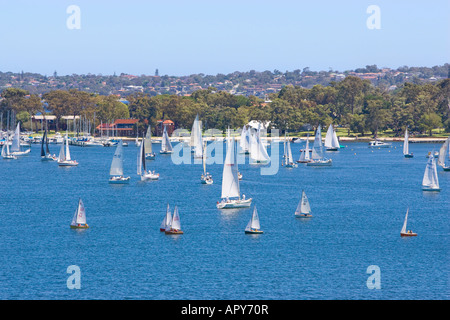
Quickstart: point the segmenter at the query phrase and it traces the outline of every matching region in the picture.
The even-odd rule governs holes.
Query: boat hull
[[[163,232],[165,232],[165,234],[170,235],[176,235],[183,234],[183,231],[179,230],[168,230]]]
[[[293,168],[297,167],[297,165],[293,163],[289,163],[291,164],[286,164],[285,167],[288,168]]]
[[[415,233],[400,233],[401,237],[408,237],[417,236],[417,234]]]
[[[171,154],[174,152],[172,151],[162,151],[161,149],[160,154]]]
[[[202,184],[206,184],[209,185],[213,184],[213,180],[211,179],[202,179],[201,182]]]
[[[70,160],[72,161],[64,161],[58,162],[58,165],[61,166],[77,166],[78,164],[78,162],[77,162],[73,160],[74,161]]]
[[[245,234],[261,234],[264,232],[261,230],[245,230]]]
[[[155,160],[156,154],[154,153],[150,153],[152,154],[146,154],[145,158],[147,159],[145,160]]]
[[[123,177],[125,178],[118,178],[114,179],[114,178],[109,179],[109,184],[129,184],[130,178],[131,177],[125,177],[127,178]]]
[[[298,218],[310,218],[313,216],[310,214],[295,214],[295,217]]]
[[[446,171],[450,171],[450,166],[448,167],[443,167],[443,170]]]
[[[405,154],[404,157],[407,158],[413,158],[413,154]]]
[[[318,160],[320,161],[312,161],[307,163],[306,165],[309,166],[321,166],[319,167],[326,166],[332,166],[332,161],[331,159],[327,161]]]
[[[424,187],[423,186],[422,191],[435,192],[439,192],[442,190],[439,188],[432,188],[428,187]]]
[[[329,147],[331,148],[326,148],[326,151],[337,151],[340,149],[336,147]]]
[[[145,175],[145,174],[141,176],[141,181],[156,180],[160,179],[159,178],[159,174],[149,174]]]
[[[246,208],[251,206],[252,198],[244,200],[231,200],[228,202],[218,202],[217,204],[217,208],[220,209],[225,209],[242,208]]]
[[[79,225],[81,226],[75,225],[70,225],[70,228],[73,229],[88,229],[89,227],[89,225],[85,224],[87,225]]]

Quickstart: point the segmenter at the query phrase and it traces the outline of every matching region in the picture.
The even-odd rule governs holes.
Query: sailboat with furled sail
[[[86,221],[86,214],[84,205],[80,197],[77,208],[73,217],[72,221],[70,225],[70,228],[75,229],[85,229],[89,228],[89,226]]]
[[[425,191],[435,191],[440,192],[438,177],[437,173],[436,162],[434,157],[429,157],[428,160],[424,174],[422,184],[422,190]]]
[[[413,236],[417,236],[417,233],[413,233],[411,230],[407,230],[407,222],[409,210],[409,208],[408,208],[406,213],[403,226],[401,231],[400,234],[403,237]]]
[[[241,208],[250,207],[252,199],[245,199],[245,195],[241,198],[239,185],[238,168],[236,147],[234,138],[227,138],[226,156],[223,169],[221,202],[217,202],[217,208],[220,209]],[[229,199],[231,198],[238,198],[236,199]]]
[[[408,130],[406,127],[404,140],[403,147],[403,153],[405,158],[413,158],[413,153],[410,153],[409,150],[409,135]]]
[[[160,154],[172,154],[173,152],[172,144],[171,144],[169,136],[168,137],[167,127],[168,126],[164,125],[163,135],[161,143],[161,147]]]
[[[440,165],[443,169],[445,171],[450,171],[450,137],[448,137],[440,149],[439,154],[438,161],[438,165]]]
[[[152,150],[152,139],[151,130],[151,126],[149,125],[146,133],[145,140],[146,143],[145,148],[145,158],[148,160],[154,160],[156,155],[155,154]]]
[[[323,147],[321,135],[321,126],[319,125],[316,131],[315,138],[312,150],[312,161],[306,164],[308,166],[331,166],[332,164],[332,160],[324,157]]]
[[[116,150],[114,154],[110,169],[110,176],[109,183],[112,184],[125,184],[129,183],[130,179],[130,177],[124,177],[123,172],[123,144],[122,140],[119,140]]]
[[[154,180],[158,180],[159,178],[159,174],[146,169],[145,148],[145,137],[143,137],[143,139],[141,143],[140,149],[138,153],[137,164],[137,174],[141,177],[141,181]]]
[[[262,234],[263,232],[261,229],[259,218],[257,211],[256,205],[255,205],[251,218],[247,225],[245,229],[245,233],[248,234]]]
[[[302,218],[308,218],[312,217],[311,210],[310,206],[309,201],[303,189],[302,191],[301,199],[300,201],[295,212],[295,217]]]

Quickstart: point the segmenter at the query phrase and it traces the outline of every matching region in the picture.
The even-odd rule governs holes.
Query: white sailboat
[[[240,142],[239,140],[241,151],[240,149],[240,153],[244,154],[248,154],[250,153],[249,148],[249,128],[248,130],[245,125],[244,125],[241,132]]]
[[[110,169],[110,176],[109,183],[112,184],[125,184],[129,183],[130,179],[130,177],[124,177],[123,172],[123,143],[121,139],[118,143],[116,150],[114,154]]]
[[[245,233],[248,234],[262,234],[263,232],[261,229],[259,218],[257,211],[256,205],[255,205],[251,218],[247,225],[245,229]]]
[[[201,121],[200,123],[199,118],[198,114],[197,114],[192,127],[190,141],[189,145],[190,145],[194,154],[194,158],[202,159],[203,149],[203,143],[202,134]]]
[[[217,202],[217,208],[220,209],[237,208],[250,207],[252,199],[245,199],[245,195],[241,198],[240,193],[238,171],[237,154],[236,149],[235,142],[234,138],[228,138],[226,152],[226,156],[223,169],[221,202]],[[231,198],[239,198],[237,199],[229,199]]]
[[[326,149],[326,151],[338,151],[340,147],[340,145],[335,131],[332,124],[330,124],[329,128],[328,128],[326,136],[324,145]]]
[[[62,144],[61,147],[59,156],[57,161],[59,166],[77,166],[78,164],[79,163],[75,160],[72,160],[71,158],[68,140],[69,140],[67,135],[66,134],[65,140],[65,144]]]
[[[409,208],[408,208],[406,213],[403,226],[401,230],[400,234],[402,237],[407,236],[417,236],[417,233],[413,233],[411,230],[407,230],[407,221],[409,210]]]
[[[140,149],[138,153],[137,164],[137,174],[141,177],[141,181],[154,180],[158,180],[159,178],[159,174],[146,169],[145,148],[145,137],[143,137],[143,139],[141,143]]]
[[[450,171],[450,137],[448,137],[440,149],[439,154],[438,161],[438,165],[440,165],[443,169],[445,171]]]
[[[170,225],[166,227],[165,234],[177,235],[182,234],[183,234],[183,231],[181,229],[180,217],[179,216],[178,207],[176,206],[175,205],[174,212]]]
[[[207,154],[206,149],[207,151],[207,142],[205,140],[204,144],[204,147],[202,159],[203,165],[203,173],[201,176],[201,183],[204,184],[209,184],[207,185],[213,184],[213,182],[212,175],[208,172],[206,170],[206,166]]]
[[[3,159],[16,159],[18,158],[14,155],[10,153],[9,148],[9,142],[8,144],[9,137],[7,137],[2,147],[1,155]]]
[[[250,138],[250,163],[253,164],[265,164],[269,162],[270,162],[270,158],[264,145],[261,139],[261,136],[260,125],[259,123],[258,129],[255,133],[251,133]]]
[[[170,209],[169,204],[167,204],[166,214],[160,226],[160,230],[161,232],[165,232],[166,230],[170,230],[170,227],[172,219],[172,215]]]
[[[30,153],[31,149],[31,148],[28,149],[24,151],[21,150],[20,145],[21,147],[20,140],[20,122],[18,122],[15,132],[13,136],[12,145],[11,143],[10,153],[15,156],[21,156]]]
[[[422,190],[425,191],[440,191],[438,178],[437,173],[436,162],[434,157],[429,157],[428,160],[423,178],[422,185]]]
[[[283,154],[284,161],[284,166],[287,168],[292,168],[297,167],[297,164],[294,162],[291,149],[290,142],[285,132],[284,151],[284,156]]]
[[[173,153],[173,149],[171,144],[170,139],[168,135],[167,128],[168,127],[164,126],[163,135],[161,143],[161,147],[160,154],[169,154]]]
[[[82,201],[80,197],[77,208],[73,217],[72,221],[70,225],[70,228],[77,229],[85,229],[89,228],[88,224],[86,222],[86,214],[83,202]]]
[[[154,160],[156,155],[152,150],[152,139],[151,130],[151,126],[149,125],[146,133],[145,140],[146,145],[145,146],[145,158],[148,160]]]
[[[311,162],[310,154],[309,143],[309,136],[308,134],[306,141],[306,145],[305,147],[301,152],[299,160],[296,161],[299,163],[306,163]]]
[[[315,138],[312,150],[312,161],[307,163],[306,165],[309,166],[331,166],[332,164],[332,160],[324,157],[322,141],[321,134],[321,126],[319,125],[316,131]]]
[[[405,158],[413,158],[413,153],[410,153],[409,150],[409,135],[408,130],[406,127],[404,140],[403,147],[403,153]]]
[[[295,217],[302,218],[308,218],[312,217],[311,210],[308,198],[307,199],[306,193],[302,190],[301,200],[300,201],[296,209],[295,213]]]

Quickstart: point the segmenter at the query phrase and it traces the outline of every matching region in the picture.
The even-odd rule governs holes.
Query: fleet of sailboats
[[[321,130],[321,126],[319,125],[316,131],[315,138],[312,150],[312,161],[311,161],[305,164],[308,166],[331,166],[332,164],[332,159],[328,159],[324,157],[323,144],[322,145]]]
[[[440,191],[438,178],[437,171],[436,162],[434,157],[429,157],[428,160],[425,170],[422,182],[422,190],[425,191]]]
[[[89,228],[89,226],[86,221],[86,214],[84,205],[80,197],[77,208],[73,217],[72,221],[70,225],[70,228],[75,229],[85,229]]]
[[[413,153],[410,153],[409,150],[409,135],[408,130],[406,127],[404,140],[403,147],[403,154],[405,158],[413,158]]]

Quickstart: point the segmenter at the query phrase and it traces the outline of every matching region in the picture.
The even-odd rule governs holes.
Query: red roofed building
[[[171,136],[174,130],[174,122],[170,120],[159,120],[158,119],[156,128],[157,130],[157,134],[158,136],[162,136],[164,128],[165,125],[169,136]]]
[[[136,124],[137,124],[139,120],[137,119],[116,119],[114,123],[105,123],[97,126],[97,128],[96,128],[99,132],[101,134],[106,135],[109,131],[110,136],[112,132],[118,136],[135,136],[136,134]]]

